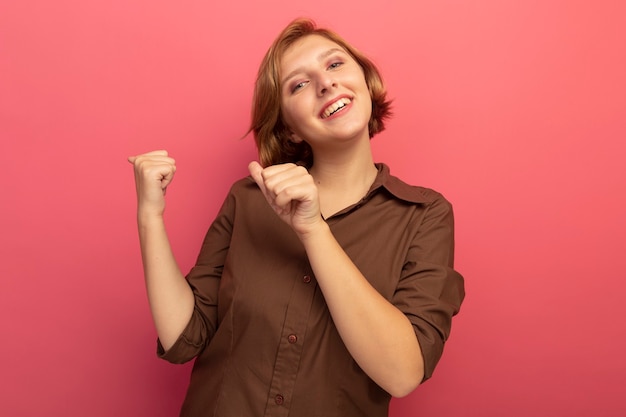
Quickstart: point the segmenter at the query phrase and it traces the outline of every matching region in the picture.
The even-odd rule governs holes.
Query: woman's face
[[[281,107],[284,121],[291,131],[291,139],[295,142],[306,141],[314,150],[337,143],[357,139],[369,139],[368,124],[371,116],[372,102],[362,68],[341,46],[323,36],[309,35],[298,40],[287,49],[282,59],[280,68],[281,80]]]

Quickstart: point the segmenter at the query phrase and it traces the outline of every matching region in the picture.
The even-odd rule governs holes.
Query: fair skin
[[[172,346],[182,332],[192,316],[194,305],[194,297],[192,291],[179,268],[172,252],[166,231],[163,216],[165,208],[165,191],[172,180],[176,169],[175,161],[164,151],[154,151],[142,155],[129,157],[129,162],[134,165],[134,170],[138,203],[137,218],[140,243],[147,294],[154,323],[161,343],[166,350]]]
[[[338,44],[317,35],[310,35],[300,39],[286,51],[281,62],[282,106],[285,122],[290,127],[292,141],[305,141],[313,148],[314,166],[309,170],[294,164],[275,165],[263,169],[256,161],[249,164],[250,173],[277,215],[291,227],[302,242],[335,324],[347,348],[362,369],[378,384],[393,396],[399,397],[409,394],[423,379],[423,361],[418,341],[407,317],[378,293],[369,283],[339,245],[324,219],[357,202],[365,195],[376,176],[367,127],[371,112],[371,99],[360,66]],[[175,162],[163,150],[129,158],[135,169],[138,199],[138,224],[149,301],[159,337],[165,349],[172,346],[188,322],[193,310],[193,295],[173,257],[163,223],[164,193],[175,172]]]

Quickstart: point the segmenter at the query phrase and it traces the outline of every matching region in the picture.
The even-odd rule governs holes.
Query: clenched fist
[[[172,181],[176,170],[175,160],[169,156],[166,150],[158,150],[135,156],[131,156],[127,159],[134,167],[134,171],[138,205],[138,213],[142,215],[162,215],[165,209],[165,193],[167,188]]]
[[[279,217],[294,229],[298,235],[306,235],[324,222],[321,216],[318,191],[313,179],[306,168],[290,163],[270,166],[263,169],[258,162],[251,162],[248,167],[251,175],[263,193],[267,201]]]

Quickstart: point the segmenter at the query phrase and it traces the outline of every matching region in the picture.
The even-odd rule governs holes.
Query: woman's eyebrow
[[[321,53],[317,58],[318,62],[323,60],[334,53],[338,52],[343,53],[347,53],[343,49],[336,47],[335,47]],[[285,85],[289,79],[293,78],[296,75],[304,70],[304,67],[301,66],[290,72],[281,82],[282,85]]]

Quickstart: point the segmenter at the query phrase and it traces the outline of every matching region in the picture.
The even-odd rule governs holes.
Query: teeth
[[[323,118],[326,118],[335,113],[336,111],[350,103],[352,101],[348,98],[341,98],[326,108],[323,114]]]

